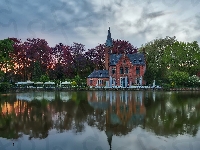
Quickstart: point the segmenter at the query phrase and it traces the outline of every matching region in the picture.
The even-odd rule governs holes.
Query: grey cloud
[[[10,6],[10,2],[8,0],[4,0],[3,4],[4,2],[4,5],[0,5],[0,15],[2,13],[11,14],[12,12],[12,10]]]
[[[7,34],[21,38],[22,35],[26,37],[40,37],[42,33],[44,35],[52,41],[55,36],[55,42],[59,41],[68,43],[77,42],[71,40],[90,41],[88,47],[94,44],[90,44],[92,39],[90,40],[84,40],[87,38],[96,37],[95,42],[103,38],[98,36],[103,33],[100,33],[105,30],[105,38],[106,38],[108,22],[111,27],[113,32],[117,31],[116,35],[122,36],[119,38],[131,39],[131,37],[127,37],[125,30],[136,30],[132,36],[135,42],[139,44],[144,42],[147,35],[158,32],[158,29],[163,27],[163,31],[154,35],[168,34],[167,30],[175,35],[182,24],[182,21],[187,28],[190,21],[186,22],[183,19],[178,22],[171,20],[165,20],[166,27],[162,26],[162,22],[158,23],[154,23],[154,19],[158,18],[162,20],[162,16],[177,14],[170,8],[172,7],[162,8],[168,4],[172,4],[176,3],[176,0],[167,1],[163,0],[160,4],[159,10],[154,7],[153,1],[149,0],[145,1],[133,0],[109,0],[109,4],[106,5],[107,1],[102,0],[100,6],[94,5],[90,0],[79,0],[75,1],[71,0],[66,1],[60,0],[55,1],[51,0],[35,0],[34,3],[28,0],[19,1],[3,0],[0,6],[0,30],[5,32],[0,35],[0,38],[8,38],[4,36],[1,36]],[[195,24],[191,28],[199,30],[200,17],[198,15],[191,21]],[[126,16],[126,11],[133,14],[133,16],[138,15],[139,19],[132,19],[132,16]],[[189,29],[184,28],[188,34],[193,35]],[[138,10],[142,10],[142,13],[134,11],[135,6]],[[126,3],[130,2],[129,8],[126,10]],[[10,27],[15,30],[11,32]],[[193,4],[198,2],[193,0]],[[131,5],[134,9],[129,9]],[[120,22],[115,21],[121,19]],[[115,39],[120,37],[113,37]],[[182,16],[177,16],[181,18]]]
[[[154,18],[162,16],[168,14],[163,11],[156,11],[158,12],[154,12],[146,14],[146,17],[149,18]]]
[[[15,36],[15,37],[19,37],[17,25],[16,21],[13,19],[11,19],[7,22],[9,23],[3,22],[4,23],[0,22],[0,27],[5,27],[3,28],[8,27],[13,27],[15,34],[14,32]],[[7,38],[6,36],[5,38]]]
[[[200,15],[198,14],[196,15],[195,16],[195,24],[194,29],[196,30],[200,30],[200,25],[199,27],[200,23]]]

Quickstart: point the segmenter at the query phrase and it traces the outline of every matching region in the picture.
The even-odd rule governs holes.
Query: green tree
[[[35,81],[35,82],[40,80],[40,78],[42,74],[42,72],[40,64],[37,60],[34,64],[33,77],[33,81]]]
[[[1,83],[4,79],[5,72],[4,74],[4,72],[0,70],[0,81]]]
[[[171,45],[166,47],[166,49],[162,58],[163,62],[171,71],[175,71],[177,70],[181,71],[188,72],[190,76],[197,74],[198,69],[199,71],[200,65],[200,49],[198,44],[196,41],[189,43],[188,41],[188,43],[176,41]]]
[[[177,37],[168,37],[164,38],[156,39],[154,40],[149,42],[144,45],[143,44],[139,50],[139,52],[143,52],[145,54],[146,64],[145,80],[150,83],[154,82],[152,81],[154,80],[158,81],[159,80],[165,80],[166,78],[167,67],[165,63],[163,61],[163,56],[165,52],[166,48],[166,47],[170,47],[171,45],[177,41],[176,38]]]
[[[50,81],[49,76],[47,75],[41,75],[40,80],[42,82],[46,82]]]
[[[12,40],[8,39],[3,39],[5,40],[0,40],[0,70],[5,70],[5,80],[9,80],[7,78],[7,74],[9,69],[12,69],[14,64],[11,63],[12,58],[10,57],[12,52],[13,52],[14,48],[13,47],[14,42]]]
[[[190,75],[186,72],[178,71],[173,71],[175,72],[171,72],[170,71],[169,76],[168,78],[172,86],[179,86],[177,87],[182,86],[186,86],[188,82],[189,76]]]
[[[195,87],[199,86],[200,80],[198,76],[194,75],[192,76],[190,76],[188,82],[188,86]]]
[[[81,79],[79,75],[76,75],[75,77],[75,81],[79,87],[81,84]]]

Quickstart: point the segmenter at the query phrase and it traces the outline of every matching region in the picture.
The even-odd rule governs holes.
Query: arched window
[[[124,72],[123,67],[120,67],[120,74],[124,74]]]

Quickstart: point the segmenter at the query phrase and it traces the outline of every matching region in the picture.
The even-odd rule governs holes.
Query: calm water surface
[[[34,92],[24,93],[0,94],[0,150],[83,150],[134,150],[200,150],[200,92],[176,92],[130,91],[91,91],[87,92]]]

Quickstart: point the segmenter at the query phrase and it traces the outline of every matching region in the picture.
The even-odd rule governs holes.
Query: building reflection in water
[[[86,121],[88,125],[93,126],[95,125],[100,130],[105,132],[108,138],[108,142],[111,149],[111,145],[113,134],[118,136],[127,134],[138,125],[145,126],[145,122],[144,119],[146,110],[144,104],[144,95],[142,92],[118,91],[89,91],[81,95],[74,95],[78,93],[62,92],[54,93],[54,92],[22,93],[18,93],[12,97],[10,96],[5,97],[1,97],[2,100],[0,109],[3,114],[5,114],[5,118],[0,118],[0,119],[5,120],[9,119],[7,125],[8,123],[8,127],[5,122],[2,126],[0,123],[0,127],[6,127],[0,131],[1,137],[9,138],[13,138],[15,139],[19,138],[19,133],[25,134],[30,136],[30,138],[45,138],[48,136],[49,130],[54,129],[60,132],[63,132],[67,130],[74,130],[74,129],[78,132],[84,132],[84,124]],[[14,131],[15,135],[10,135],[10,137],[6,136],[12,131],[10,130]],[[85,97],[84,99],[81,97]]]
[[[96,91],[92,92],[88,92],[88,101],[91,106],[95,109],[95,116],[99,116],[98,113],[105,113],[105,125],[106,129],[105,130],[111,150],[112,135],[125,135],[129,132],[134,128],[139,125],[143,126],[144,129],[145,127],[145,117],[146,111],[144,103],[144,94],[141,92],[119,91],[105,91],[107,92],[99,91]],[[100,117],[95,117],[98,119]]]
[[[85,127],[89,125],[96,128],[107,135],[108,141],[107,145],[112,143],[113,136],[122,136],[129,134],[135,127],[139,126],[147,131],[154,132],[156,136],[186,135],[196,136],[199,131],[200,117],[200,93],[172,92],[174,93],[164,92],[129,91],[89,91],[85,92],[48,92],[1,94],[0,97],[0,138],[17,139],[24,135],[28,135],[32,138],[39,138],[44,139],[49,135],[49,131],[59,133],[71,130],[75,133],[80,133],[87,132]]]

